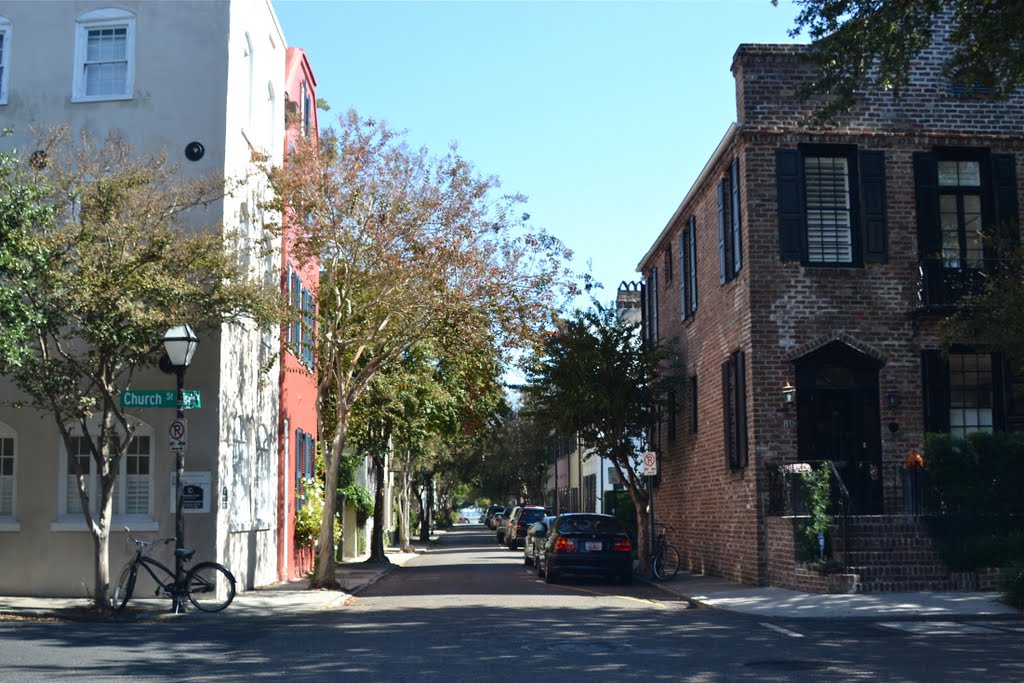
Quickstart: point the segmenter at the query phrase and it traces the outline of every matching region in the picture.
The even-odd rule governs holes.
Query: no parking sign
[[[642,474],[645,476],[657,476],[657,457],[655,452],[648,451],[643,453],[642,458]]]

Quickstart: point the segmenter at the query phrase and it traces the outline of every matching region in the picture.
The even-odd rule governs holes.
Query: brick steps
[[[848,573],[858,575],[857,588],[859,592],[957,591],[957,583],[935,549],[922,522],[912,517],[880,517],[853,517],[848,519],[845,540],[839,528],[833,530],[833,554],[837,560],[846,564]]]

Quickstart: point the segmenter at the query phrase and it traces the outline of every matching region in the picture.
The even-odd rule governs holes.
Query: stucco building
[[[13,136],[0,141],[6,147],[31,148],[30,128],[64,124],[102,136],[114,129],[140,153],[165,151],[184,176],[217,173],[240,178],[250,170],[254,150],[279,165],[284,147],[286,42],[271,5],[266,1],[145,2],[128,0],[116,3],[69,1],[4,3],[0,15],[0,120],[16,128]],[[200,558],[218,560],[231,568],[243,590],[278,579],[279,472],[278,445],[280,339],[277,331],[261,331],[246,325],[224,325],[217,335],[203,337],[185,379],[187,389],[200,391],[202,407],[187,411],[189,428],[185,478],[203,489],[202,505],[185,513],[185,539]],[[0,592],[80,596],[93,579],[93,544],[83,522],[66,453],[51,417],[4,403],[0,410],[4,462],[0,469]],[[175,466],[166,435],[174,409],[130,409],[143,436],[129,483],[122,471],[110,542],[112,573],[124,562],[123,526],[150,538],[174,535],[171,475]],[[240,191],[211,207],[207,217],[242,231],[246,240],[260,240],[264,221],[277,219],[263,214],[262,202],[268,191],[263,182],[252,180]],[[174,389],[174,377],[155,371],[138,377],[133,388]],[[249,266],[271,282],[277,282],[282,262],[279,252]],[[3,382],[0,395],[13,400],[18,392]]]
[[[686,567],[749,583],[827,590],[829,581],[794,562],[793,524],[774,508],[773,486],[789,464],[833,462],[850,496],[848,568],[861,590],[911,590],[950,587],[950,579],[910,509],[904,469],[906,454],[921,450],[926,431],[1003,430],[1021,424],[1020,383],[999,354],[965,345],[944,358],[936,326],[963,288],[991,263],[978,229],[1017,239],[1024,144],[1024,94],[1001,103],[975,98],[941,76],[950,25],[943,19],[934,43],[914,65],[903,100],[887,92],[865,92],[854,110],[829,129],[804,126],[813,105],[797,98],[797,87],[808,75],[804,45],[740,45],[733,59],[738,114],[699,177],[637,267],[645,275],[647,332],[677,350],[688,370],[672,411],[658,436],[661,465],[658,516],[674,525]]]

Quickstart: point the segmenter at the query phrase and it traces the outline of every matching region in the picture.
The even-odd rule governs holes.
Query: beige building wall
[[[133,85],[127,98],[79,101],[73,96],[76,19],[113,6],[108,2],[55,1],[3,3],[0,13],[10,23],[8,99],[0,108],[0,121],[15,126],[14,135],[0,141],[3,149],[33,149],[33,133],[61,123],[101,136],[116,130],[140,152],[164,151],[186,176],[219,172],[228,177],[242,177],[252,170],[253,150],[266,154],[272,163],[280,163],[284,125],[284,64],[286,44],[272,7],[266,1],[117,2],[115,9],[133,14]],[[221,560],[237,577],[240,590],[276,581],[277,382],[278,332],[242,324],[224,326],[217,335],[203,337],[185,379],[186,388],[201,391],[202,408],[186,411],[190,431],[185,472],[210,476],[210,511],[185,514],[185,544],[198,550],[197,559]],[[0,593],[83,596],[93,578],[92,543],[79,511],[60,512],[65,478],[60,466],[61,442],[51,416],[9,406],[18,392],[0,379],[0,422],[17,436],[14,515],[0,517]],[[174,462],[166,437],[174,409],[138,409],[131,413],[153,429],[148,514],[114,519],[110,550],[111,570],[115,575],[126,558],[123,526],[147,539],[174,535],[171,497]],[[196,226],[223,225],[244,230],[248,242],[259,238],[263,222],[276,220],[259,209],[268,191],[264,183],[256,181],[194,218]],[[134,389],[174,389],[175,377],[154,370],[135,378]],[[277,282],[279,255],[248,265],[270,282]],[[185,147],[199,141],[206,152],[197,162],[185,159]]]

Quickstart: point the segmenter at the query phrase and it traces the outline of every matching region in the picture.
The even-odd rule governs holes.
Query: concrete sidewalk
[[[858,618],[897,617],[914,618],[1013,615],[1024,618],[1020,611],[999,601],[1000,594],[988,592],[936,592],[825,594],[807,593],[775,587],[760,587],[734,583],[719,577],[693,574],[682,572],[667,582],[651,582],[653,586],[687,600],[696,607],[714,608],[773,618]]]
[[[414,542],[415,553],[404,553],[394,548],[385,549],[390,564],[364,563],[368,555],[336,565],[336,577],[343,590],[310,590],[307,578],[274,584],[249,591],[238,592],[229,607],[216,616],[271,616],[283,614],[300,614],[343,607],[352,596],[428,549],[437,539],[429,544]],[[58,598],[23,596],[0,596],[0,619],[53,619],[88,620],[91,603],[87,598]],[[169,612],[171,604],[169,598],[160,598],[133,596],[121,618],[126,621],[134,621],[177,616]],[[205,614],[189,605],[188,615],[201,616]]]

